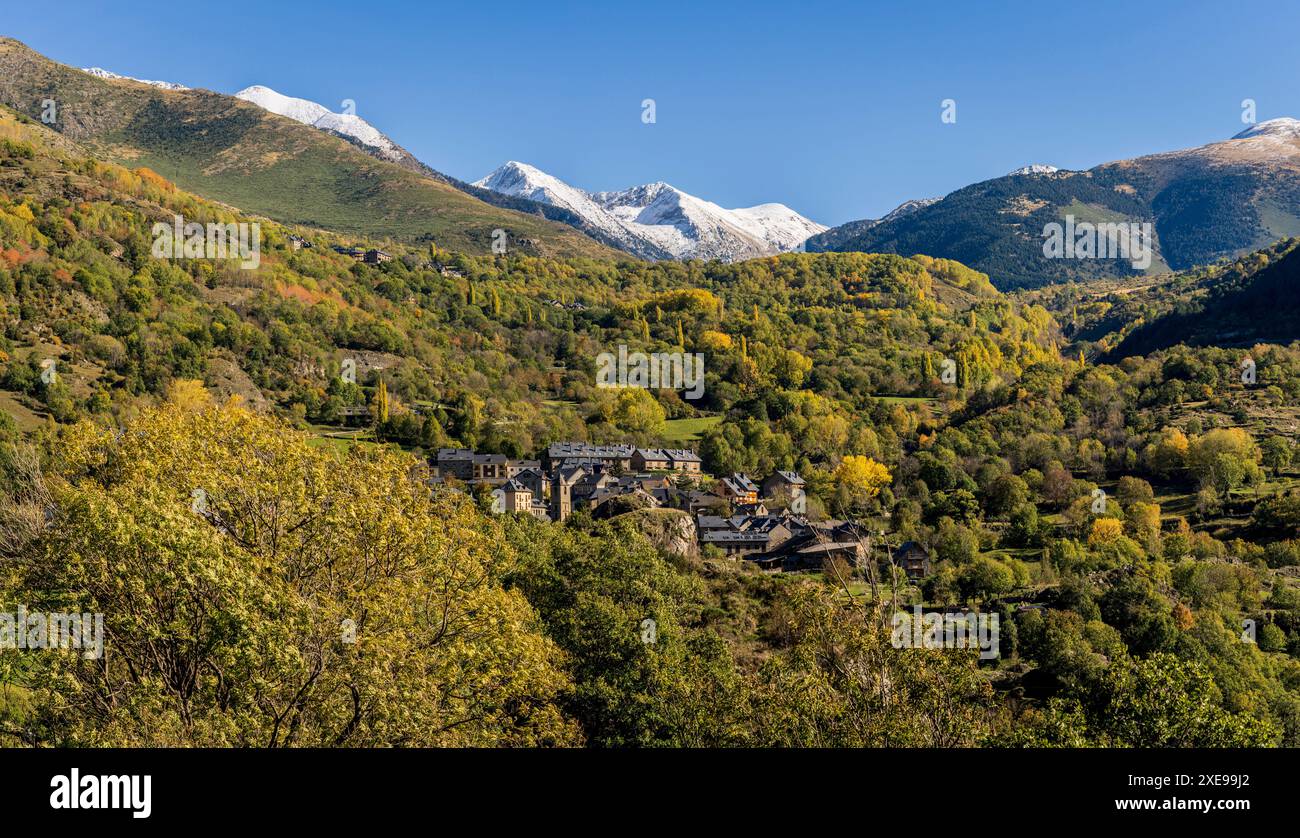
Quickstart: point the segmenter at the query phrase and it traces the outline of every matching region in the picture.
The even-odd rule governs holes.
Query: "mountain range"
[[[254,85],[233,95],[271,112],[350,140],[375,156],[440,179],[490,203],[498,203],[500,197],[515,200],[504,205],[563,221],[606,243],[645,259],[698,258],[733,261],[795,250],[807,238],[828,228],[809,220],[784,205],[774,203],[729,210],[660,182],[614,192],[590,193],[570,185],[534,167],[511,161],[478,181],[467,184],[428,167],[373,126],[354,114],[334,112],[316,102],[284,95],[266,86]],[[538,207],[546,207],[560,212],[546,212]]]
[[[386,148],[364,145],[362,126],[350,120],[323,119],[320,127],[309,126],[239,98],[196,88],[138,81],[106,72],[93,74],[52,61],[15,40],[0,37],[0,102],[39,122],[44,100],[57,102],[57,119],[49,126],[95,157],[135,168],[149,168],[188,191],[287,224],[344,232],[360,237],[426,241],[469,253],[489,253],[497,230],[506,230],[509,246],[519,253],[560,257],[620,258],[620,252],[530,207],[522,211],[485,202],[412,160],[383,159]]]
[[[431,168],[363,118],[254,84],[231,96],[169,82],[135,79],[96,67],[82,71],[61,65],[10,39],[0,38],[0,101],[38,120],[44,98],[57,99],[61,118],[51,127],[106,160],[154,169],[183,188],[285,223],[348,231],[367,236],[431,241],[468,252],[488,252],[495,230],[505,229],[514,247],[529,254],[618,258],[620,252],[643,258],[742,260],[795,249],[921,254],[956,260],[987,273],[1001,289],[1140,274],[1129,260],[1050,258],[1043,250],[1045,226],[1072,218],[1079,222],[1152,224],[1155,256],[1146,272],[1178,271],[1249,252],[1300,232],[1300,121],[1282,118],[1251,126],[1227,141],[1107,163],[1079,172],[1036,163],[936,198],[907,201],[885,216],[827,228],[776,202],[731,210],[660,181],[615,191],[585,191],[526,163],[510,162],[472,184]]]
[[[351,112],[335,112],[312,100],[284,95],[265,85],[252,85],[233,95],[267,111],[344,139],[370,155],[450,185],[489,204],[566,223],[601,242],[642,258],[655,259],[703,258],[733,261],[795,250],[810,236],[828,229],[781,204],[773,203],[730,210],[660,182],[614,192],[589,193],[571,186],[531,166],[511,161],[478,182],[467,183],[427,166],[370,123]],[[136,82],[169,91],[189,91],[180,84],[131,78],[96,67],[83,71],[100,79]]]
[[[998,178],[967,186],[915,211],[878,221],[849,222],[809,241],[807,250],[854,250],[928,255],[955,259],[990,274],[1002,288],[1136,274],[1130,262],[1116,259],[1059,259],[1044,255],[1044,225],[1065,221],[1152,223],[1156,256],[1147,272],[1183,269],[1246,253],[1288,236],[1300,234],[1300,121],[1283,117],[1252,126],[1230,139],[1198,147],[1102,164],[1086,171],[1069,171],[1037,164]]]
[[[808,237],[827,229],[781,204],[773,203],[730,210],[659,181],[618,191],[587,192],[527,164],[510,161],[472,185],[570,210],[629,252],[647,258],[698,258],[734,261],[794,250]]]

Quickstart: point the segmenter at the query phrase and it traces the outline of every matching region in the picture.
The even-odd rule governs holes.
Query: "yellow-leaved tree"
[[[891,476],[887,467],[869,457],[858,455],[846,455],[831,473],[836,493],[836,505],[842,515],[863,515],[883,488],[887,487],[891,482]]]
[[[49,515],[18,551],[13,599],[50,612],[103,613],[105,651],[99,660],[65,652],[40,653],[29,739],[40,744],[86,746],[518,746],[581,744],[579,729],[558,707],[571,684],[559,666],[561,651],[541,633],[537,616],[524,598],[501,583],[517,559],[503,544],[499,525],[460,496],[430,492],[423,462],[373,445],[343,454],[308,444],[308,436],[234,404],[214,405],[186,386],[177,402],[146,412],[118,433],[85,423],[63,429],[42,480]]]

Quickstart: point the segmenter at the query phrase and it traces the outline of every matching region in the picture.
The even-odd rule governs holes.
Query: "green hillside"
[[[485,413],[474,433],[520,455],[568,434],[575,415],[585,415],[583,435],[611,439],[630,432],[643,441],[676,442],[717,426],[716,417],[762,381],[797,389],[811,382],[809,369],[820,367],[817,389],[864,406],[874,394],[932,396],[938,384],[921,374],[951,356],[967,366],[972,382],[1044,357],[1053,324],[1040,312],[1018,312],[979,273],[945,260],[862,254],[790,255],[731,265],[476,257],[436,247],[396,245],[392,263],[365,266],[329,248],[344,239],[299,228],[315,246],[295,251],[280,225],[266,224],[261,268],[253,272],[203,260],[168,263],[149,258],[150,224],[181,212],[188,220],[233,220],[233,211],[187,194],[148,171],[105,166],[39,123],[0,112],[0,136],[11,139],[0,181],[18,202],[7,211],[9,258],[25,277],[6,351],[30,365],[45,351],[67,359],[66,383],[80,394],[55,412],[65,417],[140,397],[161,396],[174,377],[195,377],[291,418],[329,424],[362,392],[340,390],[331,371],[347,353],[363,355],[363,386],[384,372],[395,399],[441,405],[438,422],[456,426],[467,399]],[[617,344],[667,351],[681,340],[708,355],[707,394],[697,405],[669,396],[657,410],[672,426],[644,422],[634,403],[611,407],[611,395],[592,386],[595,355]],[[986,323],[1005,323],[1006,334],[980,333]],[[27,382],[32,397],[43,393],[35,380]],[[51,277],[71,276],[72,288]]]
[[[204,90],[168,91],[129,81],[100,79],[49,60],[12,39],[0,38],[0,103],[40,120],[47,98],[57,103],[56,130],[95,152],[101,159],[156,171],[188,191],[285,223],[322,227],[364,237],[433,242],[465,252],[489,253],[495,228],[507,231],[509,245],[527,254],[627,258],[563,224],[483,203],[445,182],[372,157],[346,141],[228,96]]]
[[[103,161],[32,119],[0,108],[0,599],[51,610],[103,611],[113,653],[102,661],[62,654],[0,655],[0,742],[44,746],[319,746],[1251,747],[1300,744],[1300,445],[1300,348],[1263,347],[1258,388],[1239,382],[1235,350],[1177,347],[1107,365],[1059,346],[1076,324],[1068,287],[1007,295],[980,272],[952,260],[863,253],[789,254],[733,264],[482,255],[395,241],[392,261],[366,265],[331,249],[367,236],[263,222],[260,266],[245,271],[232,259],[154,257],[152,224],[178,213],[197,222],[248,222],[248,214],[189,193],[150,170]],[[696,556],[660,552],[633,516],[575,515],[563,523],[490,513],[487,499],[428,485],[430,454],[443,445],[530,458],[554,440],[693,445],[710,475],[796,470],[805,481],[810,518],[856,521],[873,539],[859,566],[837,558],[808,571],[768,572],[706,544]],[[704,354],[706,393],[693,403],[676,392],[594,387],[596,355],[616,348]],[[909,649],[890,637],[893,612],[959,606],[1000,617],[1000,648],[986,660],[972,649]],[[919,579],[898,572],[885,552],[911,541],[932,561]],[[382,405],[386,416],[356,420],[346,408]],[[356,363],[356,382],[339,376],[344,359]]]
[[[1132,277],[1207,264],[1267,246],[1281,236],[1292,235],[1300,221],[1300,149],[1287,156],[1263,160],[1231,143],[1101,165],[1089,170],[1004,176],[961,188],[928,207],[861,230],[858,221],[810,238],[808,250],[923,253],[955,259],[989,274],[1000,288],[1033,287],[1051,283]],[[1151,222],[1157,245],[1151,265],[1144,270],[1123,259],[1050,258],[1044,255],[1044,227],[1072,215],[1077,222]]]
[[[1240,261],[1227,270],[1218,271],[1204,281],[1201,293],[1183,297],[1159,316],[1149,318],[1130,333],[1115,349],[1115,357],[1143,354],[1182,343],[1199,346],[1251,346],[1258,343],[1289,344],[1300,339],[1300,252],[1295,239],[1289,239],[1266,251],[1262,251]]]

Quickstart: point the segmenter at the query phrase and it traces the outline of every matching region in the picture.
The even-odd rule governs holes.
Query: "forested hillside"
[[[1235,258],[1289,236],[1300,235],[1300,144],[1294,119],[1267,121],[1231,140],[1103,164],[1084,171],[1019,172],[969,185],[910,213],[869,226],[856,221],[809,239],[808,250],[926,253],[956,259],[994,276],[1002,289],[1075,281],[1085,282],[1191,269],[1225,258]],[[1155,243],[1150,265],[1114,258],[1051,258],[1044,252],[1045,225],[1063,223],[1068,217],[1080,224],[1149,224]]]
[[[1242,260],[1232,269],[1219,272],[1206,286],[1205,292],[1194,299],[1181,299],[1172,310],[1139,325],[1114,351],[1121,357],[1179,344],[1249,347],[1258,342],[1289,344],[1297,337],[1296,323],[1300,312],[1300,254],[1296,252],[1297,239],[1288,239],[1269,250],[1258,252]]]
[[[494,229],[505,230],[515,249],[536,254],[612,257],[616,252],[565,224],[479,201],[443,178],[374,158],[347,140],[274,114],[236,98],[206,90],[165,90],[129,80],[106,80],[54,62],[14,40],[0,37],[0,103],[37,120],[50,116],[53,129],[93,150],[101,160],[148,168],[205,197],[286,223],[310,225],[355,235],[396,237],[411,241],[431,238],[471,253],[490,253]]]
[[[1292,460],[1300,401],[1300,352],[1261,346],[1255,384],[1240,381],[1237,352],[1178,347],[1104,366],[1066,346],[1055,299],[1002,295],[986,275],[949,260],[874,254],[792,254],[734,264],[468,255],[444,242],[385,241],[261,219],[261,266],[246,271],[234,260],[154,258],[153,223],[259,220],[189,194],[151,169],[103,162],[40,124],[0,113],[0,555],[0,598],[50,609],[104,612],[111,653],[101,661],[60,654],[0,655],[0,731],[11,745],[378,745],[1203,746],[1300,744],[1300,509]],[[769,573],[713,550],[686,557],[656,550],[631,516],[550,523],[525,515],[492,516],[484,499],[428,484],[430,454],[447,445],[531,458],[553,440],[680,443],[687,428],[711,475],[797,470],[807,482],[809,515],[858,520],[889,545],[917,542],[934,560],[918,580],[830,561],[808,573]],[[982,662],[973,650],[908,649],[891,642],[890,614],[913,605],[999,614],[1001,655]],[[617,348],[704,353],[707,387],[696,402],[675,392],[595,387],[596,355]],[[382,247],[393,260],[366,265],[332,246]],[[384,412],[358,424],[344,408],[379,403]],[[345,359],[357,364],[355,384],[338,374]]]

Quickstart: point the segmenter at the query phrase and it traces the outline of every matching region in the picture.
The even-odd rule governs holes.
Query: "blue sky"
[[[1299,4],[1286,0],[1098,2],[684,2],[596,3],[282,2],[162,5],[69,1],[17,3],[5,0],[0,31],[64,63],[231,92],[258,83],[338,109],[343,99],[355,100],[358,113],[435,169],[474,181],[509,158],[531,163],[583,189],[616,189],[659,179],[730,208],[778,200],[827,225],[882,214],[905,199],[939,195],[1035,161],[1071,168],[1227,138],[1241,129],[1241,100],[1256,100],[1259,120],[1300,114]],[[957,101],[956,124],[939,119],[944,98]],[[641,102],[655,99],[657,122],[641,122]]]

